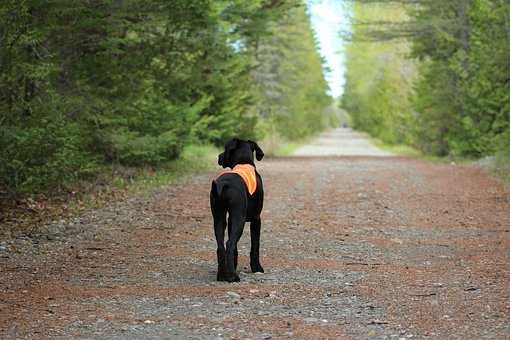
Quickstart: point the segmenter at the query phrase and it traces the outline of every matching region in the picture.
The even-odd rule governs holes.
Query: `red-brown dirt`
[[[510,339],[510,190],[474,165],[446,165],[399,157],[351,157],[296,157],[265,159],[257,165],[264,179],[266,198],[264,209],[261,254],[266,274],[252,274],[248,272],[249,228],[245,228],[240,247],[241,283],[229,284],[215,282],[215,246],[208,200],[211,173],[193,177],[145,196],[135,197],[86,214],[82,217],[48,226],[46,236],[18,239],[3,243],[0,253],[0,338],[192,338],[357,338]]]

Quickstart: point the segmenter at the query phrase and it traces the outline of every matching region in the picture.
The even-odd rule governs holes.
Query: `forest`
[[[74,192],[76,182],[90,181],[121,168],[155,170],[179,158],[188,146],[220,145],[233,136],[261,141],[300,141],[338,123],[334,99],[329,96],[324,67],[304,0],[171,0],[98,0],[82,1],[4,0],[0,7],[0,200],[9,201],[36,195]],[[353,127],[366,132],[388,144],[405,144],[431,155],[472,158],[510,154],[510,4],[503,0],[358,0],[344,2],[352,11],[352,30],[348,32],[346,85],[340,106],[349,113]]]
[[[28,195],[69,191],[76,181],[94,179],[97,175],[115,166],[155,168],[177,158],[188,145],[220,145],[233,136],[261,140],[275,135],[284,140],[301,139],[323,130],[333,117],[325,113],[332,103],[323,73],[322,62],[304,2],[297,0],[146,0],[98,0],[82,1],[4,0],[0,5],[0,194],[3,199],[15,199]]]
[[[405,144],[416,148],[427,154],[452,157],[477,158],[495,155],[510,155],[510,2],[503,0],[409,0],[391,1],[356,0],[353,4],[353,24],[347,49],[347,83],[341,105],[350,113],[354,127],[367,132],[389,144]]]

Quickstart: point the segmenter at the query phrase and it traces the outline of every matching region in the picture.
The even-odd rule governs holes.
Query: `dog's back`
[[[256,175],[256,190],[251,194],[250,194],[246,185],[242,178],[238,174],[232,173],[225,173],[212,181],[211,190],[211,200],[212,204],[221,206],[229,212],[235,208],[239,208],[245,210],[246,221],[251,221],[253,217],[259,217],[263,207],[263,185],[261,177],[257,172]]]

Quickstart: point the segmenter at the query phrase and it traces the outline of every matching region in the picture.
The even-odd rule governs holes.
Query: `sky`
[[[344,77],[345,71],[345,55],[342,53],[343,41],[340,36],[340,31],[349,29],[349,10],[345,0],[307,0],[310,15],[311,15],[312,24],[318,39],[321,54],[325,60],[325,66],[331,70],[326,74],[326,78],[329,84],[331,96],[338,98],[342,95],[345,81]]]

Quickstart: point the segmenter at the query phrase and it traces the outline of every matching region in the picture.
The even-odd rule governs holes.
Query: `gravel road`
[[[294,157],[265,159],[257,166],[264,179],[266,198],[262,224],[261,262],[267,273],[253,274],[249,272],[249,228],[245,228],[240,248],[241,283],[215,282],[215,244],[208,202],[208,192],[214,172],[191,177],[177,184],[87,213],[70,221],[59,221],[47,226],[39,236],[0,242],[0,338],[177,339],[411,339],[510,339],[510,191],[475,165],[450,165],[388,155],[372,146],[360,136],[348,130],[337,130],[324,135],[311,145],[300,149]]]
[[[391,156],[391,153],[381,150],[370,143],[364,135],[348,128],[339,128],[323,134],[311,143],[300,148],[295,153],[296,156],[371,156]]]

